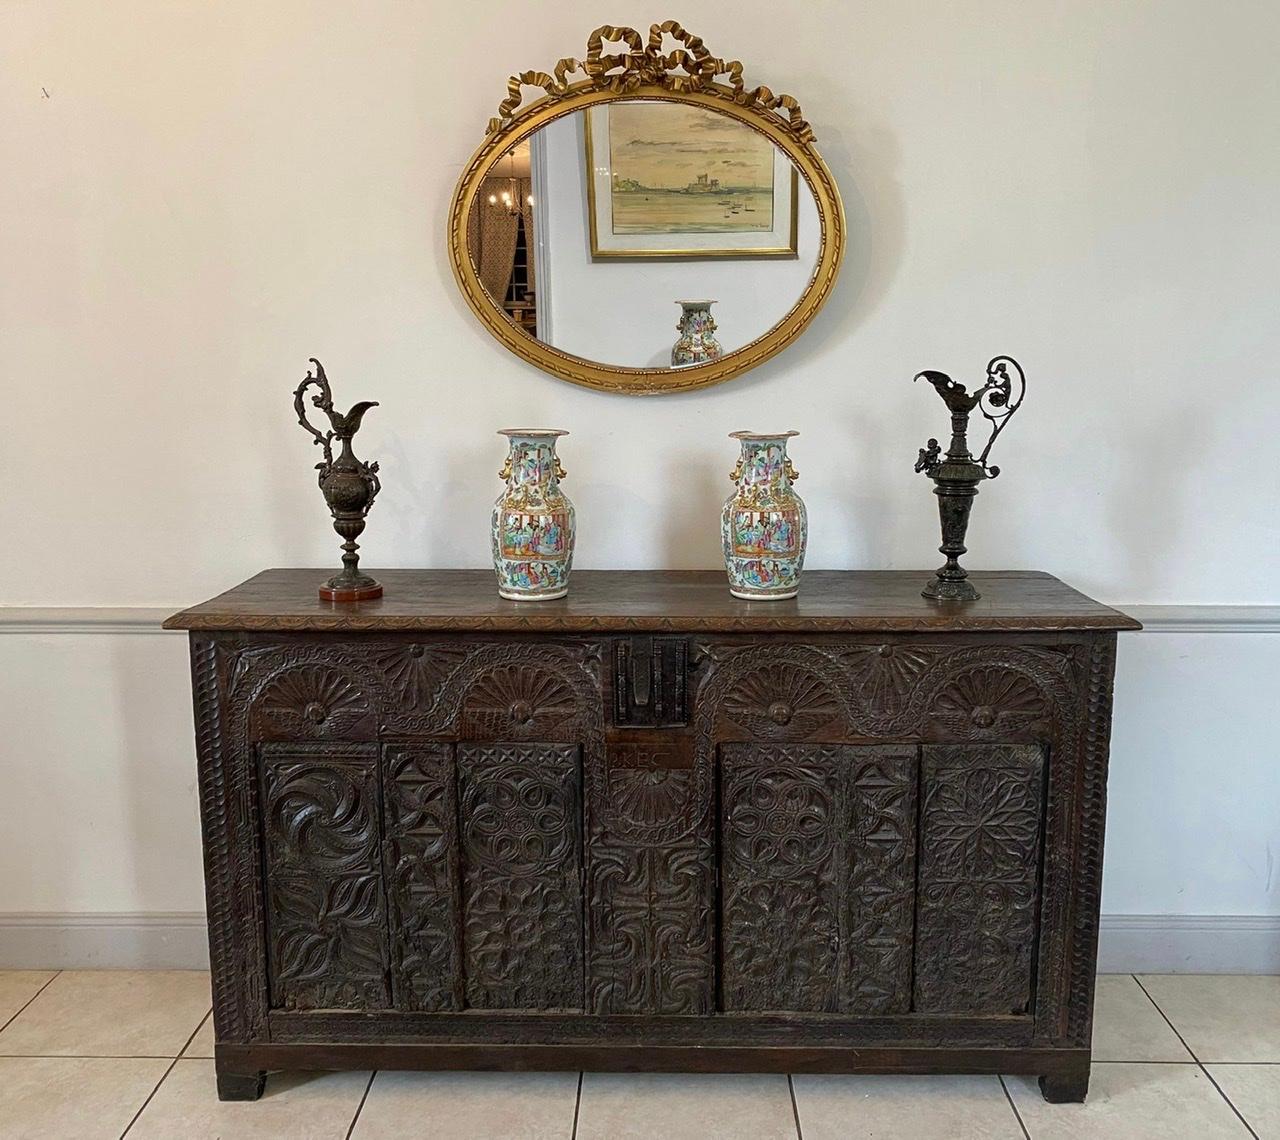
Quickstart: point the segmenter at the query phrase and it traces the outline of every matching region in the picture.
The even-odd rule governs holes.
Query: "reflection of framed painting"
[[[592,254],[595,258],[797,257],[798,176],[788,157],[765,136],[736,119],[695,105],[657,101],[622,101],[589,108],[585,117],[586,180]]]

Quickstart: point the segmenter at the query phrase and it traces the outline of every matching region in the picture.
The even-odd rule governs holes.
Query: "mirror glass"
[[[808,184],[783,151],[739,119],[693,103],[625,99],[598,104],[554,120],[496,158],[468,209],[467,254],[490,301],[518,330],[562,352],[607,366],[667,369],[687,367],[733,353],[775,327],[803,296],[814,274],[822,237],[818,209]]]

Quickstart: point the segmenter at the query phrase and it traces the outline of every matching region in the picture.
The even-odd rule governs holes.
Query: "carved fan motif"
[[[371,655],[375,663],[380,667],[399,703],[408,711],[421,711],[427,709],[434,703],[444,679],[452,667],[461,659],[462,651],[457,647],[428,645],[413,643],[406,645],[393,645],[375,650]]]
[[[462,723],[464,735],[469,738],[499,738],[532,739],[552,731],[574,715],[577,707],[573,693],[564,680],[552,673],[535,668],[515,666],[502,666],[483,673],[471,687],[464,701]]]
[[[689,771],[661,769],[624,769],[610,772],[610,790],[614,808],[627,821],[643,827],[668,821],[682,812],[688,797],[691,782]]]
[[[913,691],[936,657],[933,649],[911,648],[888,643],[860,647],[849,653],[846,658],[856,674],[855,682],[862,706],[876,719],[894,716],[905,708]]]
[[[1040,717],[1046,713],[1045,697],[1025,675],[1006,669],[989,667],[973,669],[957,676],[942,689],[934,705],[935,712],[943,716],[966,720],[980,730],[991,729],[1001,717]]]
[[[319,735],[334,736],[348,735],[370,712],[369,698],[342,673],[320,666],[305,666],[284,672],[270,682],[261,696],[257,712],[270,729],[282,736],[303,739]]]
[[[724,700],[723,707],[725,715],[752,735],[758,737],[811,737],[841,715],[841,704],[836,695],[820,677],[800,666],[784,664],[780,666],[765,666],[748,673],[731,688]]]

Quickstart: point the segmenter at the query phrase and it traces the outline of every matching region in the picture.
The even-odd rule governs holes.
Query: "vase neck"
[[[790,486],[785,438],[770,440],[743,440],[740,460],[741,470],[738,481],[741,486],[774,486],[782,488]]]
[[[507,482],[510,488],[533,484],[542,485],[555,485],[558,481],[558,467],[554,440],[511,437],[509,450]]]

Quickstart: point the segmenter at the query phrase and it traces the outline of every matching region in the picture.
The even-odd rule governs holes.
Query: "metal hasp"
[[[324,461],[316,465],[319,486],[333,516],[334,529],[343,540],[342,570],[319,587],[319,597],[325,601],[343,603],[374,599],[383,596],[383,587],[376,580],[358,569],[358,537],[365,529],[365,518],[380,488],[377,462],[367,463],[356,458],[352,450],[352,439],[359,429],[364,414],[378,402],[357,402],[346,415],[334,410],[330,387],[323,367],[317,359],[310,358],[316,374],[309,372],[294,393],[294,407],[300,424],[323,449]],[[311,403],[326,414],[331,429],[322,433],[308,421],[304,401],[306,390],[313,385],[319,390],[311,396]],[[334,459],[332,445],[335,438],[341,445],[340,455]]]
[[[951,442],[944,458],[937,439],[929,439],[927,448],[920,448],[915,470],[924,473],[936,483],[943,542],[939,549],[947,560],[922,591],[923,597],[943,601],[973,601],[981,597],[958,560],[966,552],[965,539],[972,504],[982,480],[999,476],[1000,467],[987,464],[987,457],[996,438],[1021,403],[1025,392],[1025,376],[1019,364],[1009,356],[997,356],[988,363],[986,383],[972,394],[944,373],[926,370],[917,374],[913,381],[923,378],[933,385],[951,412]],[[983,452],[976,459],[969,450],[967,432],[970,415],[976,407],[993,426]]]

